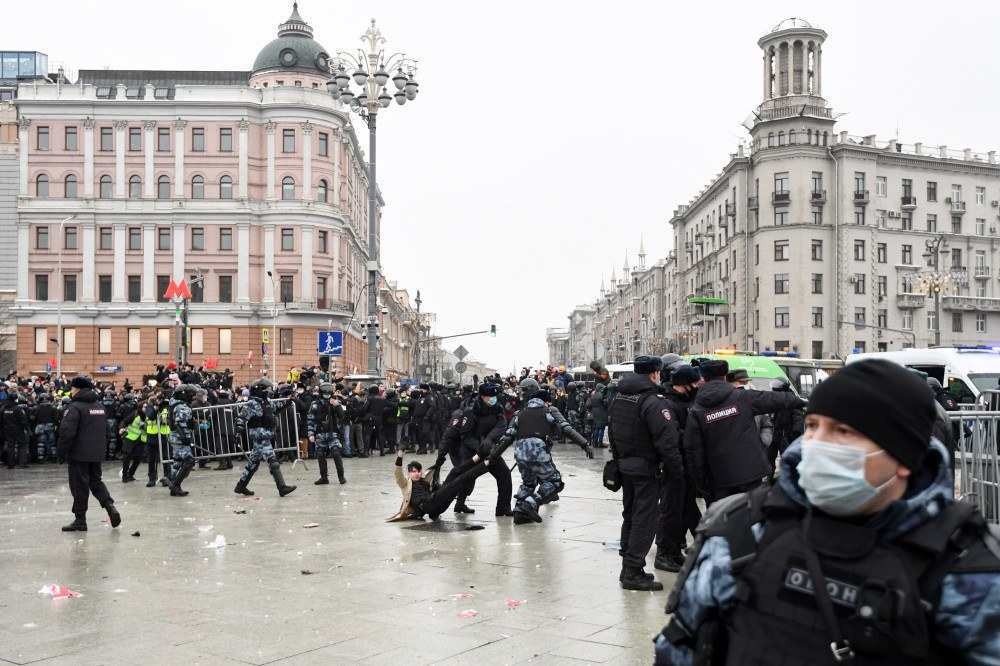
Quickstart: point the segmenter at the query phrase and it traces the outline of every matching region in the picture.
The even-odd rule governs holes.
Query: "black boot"
[[[469,507],[463,502],[461,503],[456,503],[454,510],[455,513],[474,514],[475,510]]]
[[[654,568],[663,571],[675,573],[679,572],[684,563],[684,559],[678,550],[671,550],[665,549],[661,555],[658,548],[656,559],[654,561]]]
[[[183,490],[181,486],[182,482],[186,479],[191,470],[191,466],[184,466],[175,474],[170,483],[170,495],[176,497],[183,497],[188,495],[189,493]]]
[[[127,473],[127,477],[129,481],[135,481],[135,474],[140,464],[140,460],[136,459],[130,460],[129,468]]]
[[[510,517],[514,515],[513,511],[509,507],[505,508],[501,507],[495,511],[495,517]]]
[[[85,514],[75,514],[75,518],[73,522],[61,528],[64,532],[80,531],[84,532],[88,530],[85,518]]]
[[[542,519],[534,506],[525,502],[516,506],[513,512],[514,524],[522,524],[530,522],[542,523]]]
[[[248,489],[247,486],[249,482],[249,479],[245,481],[241,478],[238,482],[234,488],[234,492],[246,496],[253,496],[254,492]]]
[[[105,508],[108,515],[111,527],[114,528],[118,527],[121,524],[122,520],[120,513],[116,509],[113,503],[109,503]]]
[[[232,460],[228,458],[223,458],[225,459],[220,459],[216,468],[215,467],[215,471],[221,471],[228,470],[233,468]]]
[[[334,448],[333,456],[335,467],[337,472],[338,480],[341,485],[346,484],[346,480],[344,470],[344,466],[342,461],[342,457],[338,450]]]
[[[328,473],[328,464],[325,456],[320,456],[318,459],[320,474],[320,478],[314,482],[314,485],[325,485],[329,484]]]
[[[621,587],[626,590],[645,591],[659,591],[663,590],[663,585],[650,576],[640,567],[635,567],[623,566],[620,578]]]
[[[280,497],[284,497],[294,491],[297,487],[297,486],[285,484],[279,463],[275,462],[270,467],[270,471],[274,479]]]

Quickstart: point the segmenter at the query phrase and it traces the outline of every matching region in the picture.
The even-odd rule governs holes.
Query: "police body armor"
[[[932,639],[932,625],[945,573],[967,570],[996,569],[996,560],[987,549],[973,546],[986,527],[981,515],[968,503],[954,502],[928,523],[890,542],[880,542],[876,530],[814,513],[809,519],[804,510],[776,488],[765,488],[735,497],[727,504],[738,508],[705,530],[705,537],[724,536],[730,543],[738,604],[723,617],[726,639],[725,655],[718,654],[710,663],[747,666],[848,663],[860,665],[949,664],[960,662]],[[826,615],[811,570],[821,580],[836,620]],[[749,526],[766,519],[765,532],[756,545]]]
[[[247,429],[264,428],[273,430],[275,426],[275,419],[273,409],[269,400],[265,398],[261,399],[251,398],[257,400],[261,407],[262,415],[258,416],[256,415],[248,419],[247,424]]]
[[[552,426],[548,421],[546,417],[546,407],[527,407],[520,411],[518,415],[518,428],[514,438],[517,440],[531,438],[536,438],[546,441],[552,432]]]
[[[611,426],[609,434],[613,458],[617,460],[620,471],[625,474],[640,476],[654,475],[658,466],[658,455],[652,444],[652,439],[648,428],[642,418],[641,412],[644,400],[657,393],[654,389],[634,394],[617,393],[608,410],[608,421]]]
[[[339,431],[340,425],[337,412],[332,405],[330,405],[328,400],[320,400],[318,404],[318,415],[317,424],[320,428],[320,431],[324,433],[333,433],[335,434]]]

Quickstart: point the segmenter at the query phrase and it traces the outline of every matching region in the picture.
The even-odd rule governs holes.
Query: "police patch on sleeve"
[[[663,409],[661,412],[666,421],[671,421],[672,417],[671,413],[669,409]]]

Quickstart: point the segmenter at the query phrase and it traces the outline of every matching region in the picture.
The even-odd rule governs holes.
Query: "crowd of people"
[[[666,605],[670,620],[655,641],[656,664],[885,663],[1000,664],[1000,542],[974,505],[954,499],[952,426],[933,381],[887,361],[852,363],[816,387],[806,403],[782,380],[757,391],[748,373],[715,358],[686,360],[670,355],[636,357],[632,372],[614,380],[600,363],[591,364],[592,375],[574,378],[562,368],[523,369],[520,376],[474,378],[470,385],[417,384],[363,387],[314,368],[293,370],[280,384],[265,378],[237,386],[230,374],[164,366],[139,387],[96,386],[88,377],[9,379],[0,394],[0,419],[8,467],[54,459],[68,462],[74,519],[64,531],[85,531],[88,497],[94,495],[115,528],[123,521],[100,474],[104,460],[121,459],[121,483],[129,483],[145,460],[149,486],[164,485],[174,497],[188,494],[182,485],[192,468],[218,458],[220,469],[231,469],[235,458],[247,459],[233,492],[253,496],[250,483],[261,462],[266,462],[281,497],[297,489],[282,478],[280,455],[319,459],[319,485],[330,483],[327,460],[332,457],[338,483],[348,483],[343,458],[395,455],[394,477],[403,501],[389,521],[438,517],[454,504],[455,513],[475,513],[467,502],[481,476],[492,474],[497,486],[496,518],[512,517],[515,525],[543,522],[541,508],[557,500],[566,485],[552,457],[553,444],[570,441],[594,459],[596,448],[610,448],[602,479],[607,489],[623,492],[620,587],[627,590],[658,592],[664,586],[643,568],[655,542],[654,568],[678,574]],[[432,465],[402,461],[407,452],[438,455]],[[504,455],[511,448],[521,481],[516,491]]]

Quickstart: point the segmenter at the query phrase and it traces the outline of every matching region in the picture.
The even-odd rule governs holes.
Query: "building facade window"
[[[141,353],[141,329],[137,328],[129,328],[127,335],[127,353],[132,354],[137,354]]]
[[[105,227],[99,227],[98,238],[98,250],[113,250],[113,231],[111,227]]]
[[[952,312],[952,332],[957,333],[961,333],[963,329],[963,316],[961,312]]]
[[[137,152],[142,150],[142,131],[140,127],[130,127],[128,131],[129,138],[128,143],[130,152]]]
[[[47,175],[43,174],[39,174],[35,179],[36,191],[36,197],[39,198],[44,199],[49,197],[49,179]]]
[[[319,156],[326,157],[329,155],[329,134],[321,131],[318,135],[318,152]]]
[[[127,232],[128,242],[127,246],[129,250],[136,251],[142,249],[142,232],[140,227],[129,227]]]
[[[229,328],[219,328],[219,354],[232,354],[232,330]]]
[[[318,250],[320,254],[328,254],[328,232],[324,230],[320,230],[318,233],[318,242],[319,250]]]
[[[284,129],[282,132],[282,152],[287,153],[295,153],[295,131],[292,129]]]
[[[169,288],[170,279],[170,275],[156,275],[157,302],[168,302],[169,300],[166,293]]]
[[[986,323],[987,321],[985,313],[976,313],[976,333],[987,333],[987,328]]]
[[[926,219],[926,229],[928,232],[935,233],[937,232],[937,214],[927,214]]]
[[[324,203],[328,203],[328,185],[326,179],[321,179],[317,187],[317,201]]]
[[[904,330],[913,330],[913,315],[911,310],[903,310],[901,314],[901,328]]]
[[[191,251],[204,251],[205,247],[205,236],[203,227],[192,227],[191,232]]]
[[[219,185],[219,198],[226,200],[233,198],[233,182],[231,177],[227,175],[220,176]]]
[[[191,152],[205,152],[205,132],[204,128],[192,128]]]
[[[293,345],[293,329],[287,328],[279,329],[279,353],[283,355],[287,355],[292,353]]]
[[[879,309],[877,312],[877,328],[886,328],[888,325],[888,314],[886,309]]]
[[[957,215],[953,215],[951,219],[951,232],[954,234],[962,234],[962,217]]]
[[[40,226],[36,228],[36,240],[35,245],[38,250],[49,250],[49,234],[48,227]]]
[[[132,175],[129,179],[128,185],[129,191],[129,199],[140,199],[142,196],[142,184],[141,177],[137,175]]]
[[[878,243],[876,247],[876,256],[877,262],[883,264],[887,263],[887,243]]]
[[[975,234],[979,236],[986,236],[986,220],[983,218],[977,218],[975,224]]]
[[[158,328],[157,331],[157,349],[156,347],[157,354],[166,354],[170,353],[170,338],[171,328]]]
[[[157,198],[163,200],[170,198],[170,177],[163,175],[157,179]]]
[[[203,280],[199,280],[197,275],[191,275],[188,282],[191,293],[191,303],[204,303],[204,284]]]
[[[904,244],[901,249],[901,263],[904,265],[912,265],[913,254],[912,251],[912,245]]]
[[[937,313],[932,309],[927,311],[927,327],[929,331],[938,331]]]
[[[877,176],[875,183],[876,196],[883,197],[887,197],[887,177],[883,176]]]
[[[774,213],[774,222],[775,226],[785,226],[788,222],[788,212],[776,210]]]
[[[233,132],[232,128],[220,128],[219,147],[220,152],[233,152]]]
[[[903,212],[900,217],[902,230],[911,231],[913,230],[913,222],[912,213],[908,212]]]
[[[47,274],[35,274],[35,300],[40,301],[48,301],[49,297],[48,291],[49,283]]]
[[[46,353],[47,349],[48,337],[46,328],[34,328],[34,345],[35,353]]]
[[[202,175],[194,175],[191,180],[191,199],[204,199],[205,194],[204,179]]]
[[[218,284],[219,290],[219,303],[231,303],[233,295],[232,290],[232,276],[228,275],[220,275]]]
[[[100,302],[111,302],[112,298],[112,275],[100,275],[98,279],[98,296]]]
[[[774,174],[774,194],[783,194],[789,192],[790,180],[788,172],[780,172]]]
[[[291,176],[287,176],[282,179],[282,200],[293,200],[295,197],[295,181]]]
[[[855,224],[863,226],[866,224],[865,208],[861,207],[856,207],[854,215],[855,219]]]
[[[294,251],[295,247],[294,238],[294,228],[281,228],[281,251]]]
[[[110,175],[102,175],[99,180],[99,199],[111,199],[113,196],[113,183]]]
[[[863,194],[866,189],[866,176],[865,172],[854,172],[855,195]]]
[[[38,126],[36,133],[36,147],[38,151],[46,151],[50,150],[50,138],[49,127],[45,126]]]
[[[779,240],[774,242],[774,261],[789,261],[789,240]]]
[[[233,251],[233,231],[231,227],[221,227],[219,231],[219,249],[222,251]]]
[[[985,205],[985,187],[977,186],[976,189],[976,205]]]
[[[937,202],[937,183],[932,181],[928,181],[926,188],[926,197],[928,202]]]
[[[822,209],[816,209],[811,212],[812,224],[819,225],[823,224],[823,213]]]
[[[854,261],[864,261],[866,257],[865,256],[865,240],[856,239],[854,242]]]
[[[168,227],[157,227],[157,249],[162,251],[172,250],[172,238],[171,229]]]
[[[780,273],[774,275],[774,293],[777,295],[789,293],[789,274],[785,273]]]
[[[63,327],[62,334],[63,334],[61,343],[63,354],[69,354],[76,353],[76,328],[67,328]]]
[[[74,152],[78,150],[78,136],[77,127],[72,126],[70,127],[66,127],[64,131],[64,149],[68,152]]]
[[[812,307],[812,328],[823,328],[823,307],[817,307]]]
[[[854,290],[854,294],[858,295],[862,295],[866,293],[866,281],[864,273],[858,273],[853,276]]]
[[[819,273],[814,273],[811,277],[811,294],[823,294],[823,274]]]
[[[74,226],[67,226],[64,230],[64,249],[70,250],[74,250],[78,249],[78,237],[77,228]]]
[[[98,353],[105,354],[111,353],[112,331],[110,328],[100,328],[98,331]]]
[[[883,298],[887,296],[887,290],[888,280],[887,276],[881,275],[877,277],[877,295]]]
[[[287,275],[282,275],[279,280],[279,300],[284,303],[288,303],[294,301],[294,280],[293,276]]]
[[[160,152],[170,152],[170,128],[162,127],[158,128],[157,139],[157,150]]]
[[[822,261],[823,257],[823,240],[813,239],[811,242],[811,259],[815,261]]]
[[[141,275],[129,275],[127,278],[127,288],[128,302],[133,303],[137,303],[141,301]]]
[[[100,151],[110,152],[114,150],[113,133],[113,129],[110,127],[101,127],[99,133],[99,147]]]
[[[200,328],[192,328],[190,331],[189,349],[191,354],[204,354],[204,329]]]
[[[775,307],[774,324],[775,328],[788,328],[790,325],[790,315],[788,306]]]
[[[866,308],[862,306],[858,307],[855,307],[854,318],[854,323],[857,324],[862,324],[862,325],[866,323]]]

